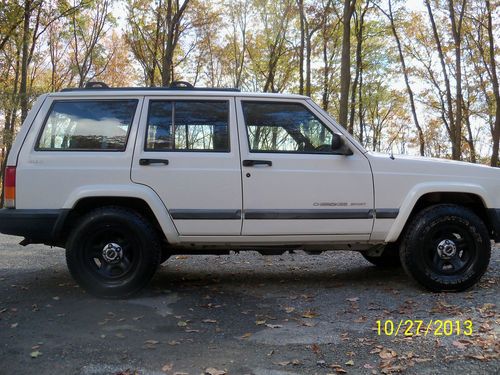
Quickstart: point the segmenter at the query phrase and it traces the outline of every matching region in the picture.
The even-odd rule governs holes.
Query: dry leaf
[[[285,307],[285,312],[287,313],[291,313],[296,309],[293,307]]]
[[[350,302],[355,302],[359,301],[359,297],[353,297],[351,298],[350,298],[345,299]]]
[[[173,369],[173,365],[170,361],[170,363],[166,363],[162,368],[161,370],[166,373],[172,370]]]
[[[397,357],[397,353],[393,350],[391,349],[383,348],[380,352],[379,354],[380,358],[385,359],[391,359]]]
[[[39,351],[37,350],[30,353],[31,358],[37,358],[43,354]]]
[[[354,366],[354,361],[352,360],[350,360],[346,362],[345,365],[352,366]]]
[[[224,370],[220,370],[213,368],[209,368],[205,369],[205,374],[208,375],[225,375],[226,373],[226,371]]]
[[[240,337],[241,339],[245,339],[250,337],[251,335],[252,337],[252,333],[246,333],[241,336]]]
[[[217,320],[209,319],[205,319],[201,321],[204,323],[217,323]]]
[[[311,319],[317,317],[318,315],[315,311],[311,310],[309,310],[305,311],[302,315],[302,317],[306,318],[310,318]]]

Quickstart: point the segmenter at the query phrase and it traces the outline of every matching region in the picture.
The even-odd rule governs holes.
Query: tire
[[[369,262],[374,265],[380,268],[397,268],[401,267],[401,263],[399,253],[399,246],[394,243],[390,243],[385,246],[383,253],[379,256],[371,256],[365,253],[366,252],[361,252],[362,256]]]
[[[68,239],[66,249],[66,260],[70,273],[80,286],[92,295],[107,298],[123,298],[131,296],[145,287],[150,281],[160,264],[161,250],[159,234],[148,221],[134,211],[125,208],[110,206],[94,210],[84,216],[73,230]]]
[[[400,251],[401,262],[407,274],[427,289],[434,292],[451,291],[462,291],[468,289],[478,282],[487,269],[491,253],[491,244],[487,228],[482,220],[473,212],[467,208],[451,204],[441,204],[429,207],[418,213],[412,221],[404,234]]]
[[[161,248],[160,264],[162,264],[166,262],[170,257],[171,256],[170,251],[170,250],[166,244],[164,244]]]

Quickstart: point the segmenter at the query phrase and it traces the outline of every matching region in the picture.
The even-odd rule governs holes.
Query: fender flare
[[[426,182],[415,185],[406,196],[399,209],[399,213],[388,233],[385,239],[385,242],[393,242],[398,239],[406,224],[414,207],[420,198],[426,194],[431,193],[464,193],[473,194],[479,197],[482,201],[486,208],[492,207],[492,203],[485,190],[481,186],[474,184],[447,182],[447,183]]]
[[[118,185],[104,184],[102,185],[90,185],[82,186],[72,191],[62,208],[69,211],[75,207],[78,202],[83,199],[96,197],[112,197],[135,198],[143,200],[150,208],[160,225],[167,240],[171,244],[176,244],[180,243],[179,234],[169,213],[167,208],[163,202],[153,189],[145,185],[137,184]]]

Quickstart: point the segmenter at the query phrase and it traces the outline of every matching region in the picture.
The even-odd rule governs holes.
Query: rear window
[[[136,109],[138,100],[133,100],[93,100],[71,101],[58,101],[54,102],[36,146],[36,150],[49,151],[125,151],[129,131]]]

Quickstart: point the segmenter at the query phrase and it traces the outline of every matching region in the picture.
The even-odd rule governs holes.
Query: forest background
[[[499,166],[500,102],[498,76],[500,0],[212,0],[0,0],[0,143],[2,167],[16,133],[37,95],[70,87],[84,87],[88,81],[102,81],[111,86],[169,86],[172,81],[183,80],[198,86],[239,88],[244,91],[297,93],[310,96],[361,142],[368,150],[448,158]]]

